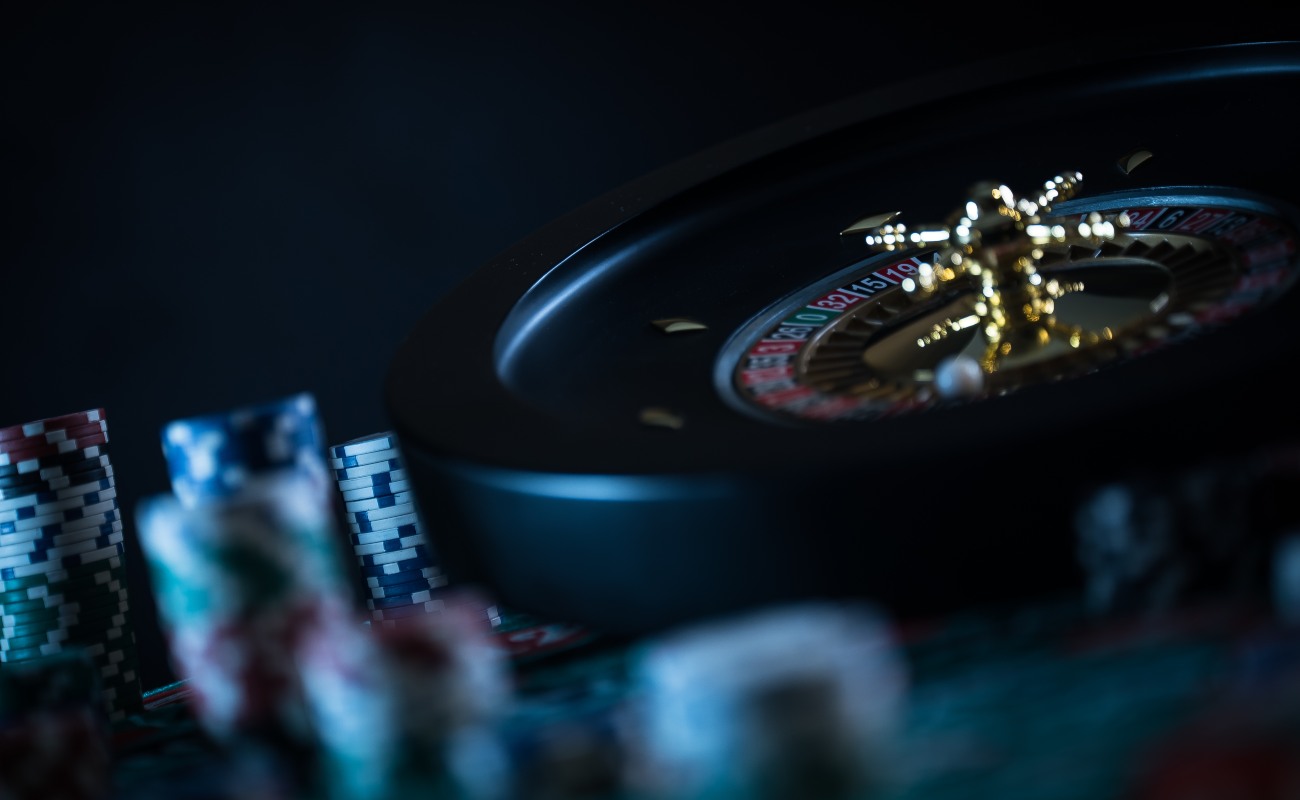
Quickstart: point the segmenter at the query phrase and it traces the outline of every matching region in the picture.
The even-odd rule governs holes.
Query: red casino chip
[[[106,421],[106,413],[104,408],[97,408],[65,415],[51,417],[36,421],[0,428],[0,442],[37,437],[41,437],[48,433],[76,428]]]

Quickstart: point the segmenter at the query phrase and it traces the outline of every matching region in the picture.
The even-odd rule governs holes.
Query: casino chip
[[[162,430],[162,445],[174,492],[181,501],[190,505],[238,493],[254,475],[287,469],[300,471],[318,478],[324,491],[326,468],[323,458],[323,427],[318,417],[316,400],[312,394],[305,392],[259,404],[248,405],[224,412],[171,421]]]
[[[115,479],[108,453],[108,423],[105,410],[98,408],[0,428],[0,670],[6,671],[54,657],[85,658],[97,669],[97,695],[110,722],[120,721],[141,707],[138,663],[124,563],[124,531],[117,499]]]

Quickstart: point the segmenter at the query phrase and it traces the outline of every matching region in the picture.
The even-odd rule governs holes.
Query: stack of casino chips
[[[138,527],[173,665],[190,686],[199,721],[223,742],[281,739],[290,747],[311,747],[311,735],[300,689],[295,649],[310,627],[333,615],[353,615],[353,590],[343,570],[345,564],[324,465],[322,431],[313,396],[305,392],[271,402],[170,422],[161,434],[174,493],[146,499],[137,508]]]
[[[173,666],[190,687],[200,723],[219,741],[234,744],[241,738],[282,737],[286,743],[309,747],[312,734],[300,690],[296,649],[313,627],[338,617],[353,617],[352,595],[343,572],[337,531],[330,508],[321,502],[318,483],[303,475],[290,471],[266,474],[247,482],[239,493],[191,506],[168,494],[145,499],[137,507],[138,528]]]
[[[342,498],[349,539],[359,575],[365,583],[365,600],[374,624],[393,626],[408,618],[443,610],[445,604],[437,592],[448,582],[437,560],[415,502],[396,436],[391,432],[382,432],[328,447],[328,461]]]
[[[76,650],[88,652],[98,667],[106,709],[112,721],[119,721],[140,708],[141,700],[134,635],[130,622],[122,522],[117,505],[114,473],[107,452],[108,436],[105,409],[99,408],[0,429],[0,665]]]

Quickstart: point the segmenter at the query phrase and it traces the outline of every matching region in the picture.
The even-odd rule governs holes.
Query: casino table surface
[[[1098,620],[1085,612],[1075,597],[1012,608],[989,608],[900,628],[896,636],[908,666],[907,711],[896,743],[898,758],[885,783],[861,797],[924,800],[947,798],[1178,798],[1212,787],[1226,798],[1292,798],[1300,752],[1300,631],[1249,604],[1207,603],[1174,613]],[[185,704],[183,686],[159,689],[146,698],[148,710],[116,726],[114,741],[113,797],[125,800],[236,798],[248,791],[221,750],[203,735]],[[593,718],[629,702],[628,663],[635,655],[635,646],[595,639],[515,662],[517,709],[504,730]],[[591,783],[568,797],[644,798],[644,794],[618,792],[603,764],[591,768]],[[519,797],[534,797],[540,783],[520,786]]]

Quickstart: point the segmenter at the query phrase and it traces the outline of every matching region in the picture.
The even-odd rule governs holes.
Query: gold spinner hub
[[[889,252],[939,248],[932,258],[919,264],[915,275],[902,281],[903,290],[914,302],[929,301],[947,294],[956,295],[941,317],[915,336],[913,347],[922,348],[941,345],[953,335],[973,328],[977,335],[974,349],[969,336],[961,350],[941,359],[934,369],[935,388],[942,394],[953,396],[981,394],[985,389],[985,376],[996,372],[1010,359],[1046,357],[1060,350],[1059,344],[1073,351],[1114,339],[1114,327],[1103,323],[1095,327],[1067,322],[1058,316],[1058,304],[1066,295],[1087,290],[1085,282],[1044,276],[1041,270],[1050,248],[1095,247],[1114,240],[1117,232],[1128,226],[1127,214],[1091,214],[1071,227],[1047,217],[1056,204],[1074,197],[1083,178],[1077,171],[1058,175],[1046,182],[1035,196],[1017,198],[1007,185],[985,182],[972,186],[964,206],[944,223],[910,231],[902,224],[865,225],[857,223],[845,232],[863,232],[870,249]],[[882,359],[868,347],[863,354],[864,361],[880,360],[884,366],[897,359],[895,354]]]

